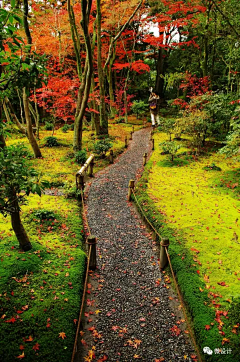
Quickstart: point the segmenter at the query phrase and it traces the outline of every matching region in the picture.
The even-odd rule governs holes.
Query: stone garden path
[[[176,301],[176,297],[165,282],[165,275],[159,271],[158,256],[158,249],[149,232],[137,213],[134,206],[127,201],[128,183],[130,179],[136,179],[142,172],[143,154],[150,151],[149,146],[150,128],[145,128],[133,134],[133,138],[127,150],[110,166],[97,174],[89,186],[87,193],[87,216],[92,235],[97,237],[97,270],[91,273],[89,280],[85,313],[80,340],[80,350],[77,355],[76,361],[92,361],[131,362],[136,360],[150,362],[192,361],[191,355],[195,355],[192,345],[188,336],[185,332],[186,327]]]

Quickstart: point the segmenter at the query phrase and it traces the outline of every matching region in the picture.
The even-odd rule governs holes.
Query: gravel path
[[[91,356],[95,361],[131,362],[136,360],[150,362],[192,361],[195,354],[188,336],[185,332],[186,327],[175,296],[169,287],[167,276],[159,271],[158,252],[156,244],[135,210],[134,206],[127,202],[128,181],[135,178],[142,172],[143,152],[149,152],[149,142],[150,128],[145,128],[133,134],[133,138],[127,151],[122,154],[114,164],[96,175],[88,191],[87,202],[88,221],[92,234],[97,236],[97,258],[98,268],[89,279],[87,299],[80,344],[81,348],[76,361],[92,361]]]

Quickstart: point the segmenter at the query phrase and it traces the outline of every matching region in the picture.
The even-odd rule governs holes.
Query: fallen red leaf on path
[[[103,362],[107,360],[109,358],[105,355],[99,359],[98,360],[97,362]]]

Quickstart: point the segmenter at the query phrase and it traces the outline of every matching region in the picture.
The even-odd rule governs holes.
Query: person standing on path
[[[149,99],[150,111],[151,116],[152,128],[156,128],[155,127],[157,121],[158,126],[160,124],[158,112],[159,112],[159,100],[160,98],[156,91],[152,92],[151,92]]]

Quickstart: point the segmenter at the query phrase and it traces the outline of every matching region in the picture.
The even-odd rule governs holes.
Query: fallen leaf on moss
[[[16,321],[16,320],[13,316],[11,319],[3,321],[6,323],[15,323]]]
[[[230,339],[226,338],[223,338],[222,343],[223,346],[225,343],[230,343]]]
[[[39,350],[40,345],[37,343],[31,348],[36,351]]]
[[[59,339],[61,336],[62,339],[66,338],[66,334],[64,332],[60,332],[59,335]]]
[[[24,351],[22,354],[15,358],[21,359],[25,357]]]

